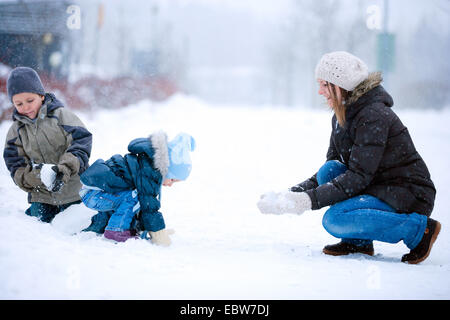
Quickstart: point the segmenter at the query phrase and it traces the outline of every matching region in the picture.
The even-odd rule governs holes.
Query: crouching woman
[[[332,235],[340,239],[340,243],[324,246],[323,253],[331,255],[346,255],[352,253],[374,254],[373,240],[391,243],[403,241],[410,251],[402,257],[402,262],[416,264],[426,259],[440,231],[441,226],[439,222],[429,217],[433,209],[436,191],[425,162],[416,150],[408,130],[392,109],[393,99],[381,85],[382,78],[380,73],[369,73],[366,64],[354,55],[342,51],[325,54],[316,66],[316,76],[319,86],[319,94],[326,98],[327,103],[334,113],[332,120],[332,129],[326,163],[309,179],[293,187],[288,192],[264,194],[257,205],[263,213],[302,213],[306,210],[316,210],[330,205],[323,218],[323,226]]]

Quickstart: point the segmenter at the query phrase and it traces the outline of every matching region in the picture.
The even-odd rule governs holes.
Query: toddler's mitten
[[[151,237],[151,242],[156,245],[166,246],[170,246],[171,244],[171,240],[169,236],[169,235],[174,233],[173,229],[163,229],[155,232],[151,231],[149,233]]]

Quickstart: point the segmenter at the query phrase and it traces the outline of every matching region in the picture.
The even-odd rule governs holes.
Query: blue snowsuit
[[[84,230],[102,233],[111,214],[121,216],[115,221],[109,221],[108,227],[112,230],[121,231],[133,228],[133,221],[138,224],[134,226],[138,229],[155,232],[165,228],[164,218],[160,212],[160,192],[163,179],[166,174],[169,163],[167,145],[167,136],[162,132],[158,132],[147,138],[140,138],[132,140],[128,146],[129,153],[123,156],[116,154],[106,161],[99,159],[92,164],[81,176],[81,182],[88,188],[83,188],[81,193],[82,199],[86,206],[102,212],[92,218],[92,225]],[[140,212],[136,222],[134,219],[137,212]],[[105,210],[99,210],[103,206]],[[111,222],[115,225],[110,226]]]

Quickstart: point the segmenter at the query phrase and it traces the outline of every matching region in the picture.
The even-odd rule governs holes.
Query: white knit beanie
[[[345,51],[336,51],[323,55],[315,69],[315,75],[316,79],[321,79],[336,85],[348,91],[352,91],[358,85],[367,78],[369,73],[367,65],[357,57]]]

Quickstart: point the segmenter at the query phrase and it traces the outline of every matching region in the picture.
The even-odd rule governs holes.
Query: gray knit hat
[[[322,79],[338,86],[348,91],[351,91],[358,85],[367,78],[369,73],[367,65],[357,57],[345,51],[338,51],[324,54],[315,69],[315,75],[316,79]]]
[[[41,95],[45,95],[45,91],[40,78],[36,71],[34,69],[27,67],[17,67],[11,71],[9,76],[7,80],[7,89],[8,95],[11,101],[13,96],[20,93],[26,92],[35,93]]]

